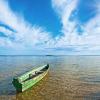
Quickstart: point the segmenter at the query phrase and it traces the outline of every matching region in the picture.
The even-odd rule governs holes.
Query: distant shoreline
[[[1,56],[100,56],[100,55],[0,55]]]

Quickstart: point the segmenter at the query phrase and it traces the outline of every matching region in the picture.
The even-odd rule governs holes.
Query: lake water
[[[100,100],[100,56],[0,56],[0,100]],[[27,71],[31,70],[32,68],[37,67],[46,64],[48,63],[50,64],[50,68],[49,72],[44,79],[42,79],[34,88],[34,86],[26,91],[22,93],[17,94],[14,87],[13,88],[12,81],[13,77],[26,72]]]

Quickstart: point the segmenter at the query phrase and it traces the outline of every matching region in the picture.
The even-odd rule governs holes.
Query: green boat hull
[[[12,82],[14,86],[15,87],[17,92],[22,92],[26,90],[31,87],[37,83],[44,77],[45,77],[45,76],[48,72],[49,66],[47,63],[47,65],[40,67],[36,69],[31,70],[31,71],[24,74],[18,77],[13,78],[13,81]]]

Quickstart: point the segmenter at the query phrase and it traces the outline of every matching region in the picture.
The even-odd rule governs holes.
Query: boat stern
[[[22,92],[22,85],[17,78],[14,78],[12,82],[12,83],[16,89],[17,92]]]

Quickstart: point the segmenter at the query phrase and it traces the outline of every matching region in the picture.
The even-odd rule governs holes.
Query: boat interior
[[[36,71],[33,73],[29,74],[29,77],[26,79],[21,82],[23,82],[27,81],[31,79],[32,79],[40,74],[41,74],[46,71],[47,71],[49,67],[48,63],[47,66],[46,66],[42,69],[38,71]]]

